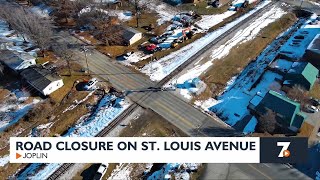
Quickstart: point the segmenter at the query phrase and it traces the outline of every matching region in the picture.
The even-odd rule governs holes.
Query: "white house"
[[[14,51],[6,50],[0,50],[0,62],[1,62],[8,67],[16,72],[27,68],[31,66],[36,64],[36,58],[32,56],[27,53],[19,53]]]
[[[140,40],[141,38],[142,40],[142,33],[130,27],[126,27],[124,30],[124,36],[123,34],[124,40],[125,40],[127,45],[131,45]]]
[[[54,74],[47,69],[41,66],[33,66],[35,67],[31,67],[24,70],[20,73],[23,78],[32,88],[36,90],[40,93],[45,96],[49,95],[53,92],[60,88],[64,85],[63,81],[58,75]]]

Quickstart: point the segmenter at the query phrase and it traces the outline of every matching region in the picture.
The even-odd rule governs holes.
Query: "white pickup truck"
[[[108,166],[108,164],[104,164],[102,163],[98,169],[93,179],[94,180],[101,180],[105,174],[107,170]]]

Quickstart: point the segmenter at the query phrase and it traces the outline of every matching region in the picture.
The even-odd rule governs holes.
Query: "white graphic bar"
[[[257,137],[158,137],[94,137],[86,138],[52,137],[36,138],[12,137],[10,140],[10,162],[13,163],[168,163],[172,162],[179,163],[259,163],[260,159],[260,139]]]

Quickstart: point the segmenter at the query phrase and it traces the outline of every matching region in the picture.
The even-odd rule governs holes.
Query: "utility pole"
[[[301,10],[302,7],[302,3],[303,5],[304,0],[299,0],[301,1],[300,8]]]
[[[137,29],[139,27],[139,23],[140,9],[138,4],[139,2],[139,0],[136,0],[134,1],[135,5],[134,3],[136,14],[136,22],[137,24],[136,23]]]
[[[89,49],[84,45],[83,46],[83,51],[85,55],[85,59],[87,68],[87,74],[89,77],[90,73],[89,66],[88,62],[87,53]]]

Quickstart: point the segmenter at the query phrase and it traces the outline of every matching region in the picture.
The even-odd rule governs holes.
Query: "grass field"
[[[218,8],[210,7],[209,8],[207,2],[200,2],[195,5],[192,3],[182,4],[177,7],[180,9],[186,11],[193,11],[200,15],[208,15],[219,14],[224,12],[228,10],[229,6],[228,4],[224,4],[224,5]]]
[[[180,137],[186,136],[184,133],[157,114],[150,110],[145,110],[143,114],[137,119],[131,121],[130,125],[123,129],[120,133],[120,137],[144,137],[142,136],[149,137]],[[83,169],[76,174],[73,178],[76,179],[89,179],[93,177],[99,166],[98,164],[86,164]],[[131,166],[129,167],[133,169],[130,175],[132,179],[141,179],[142,174],[145,169],[145,164],[125,164],[124,167]],[[118,164],[109,164],[107,172],[103,179],[107,179],[111,174]],[[200,176],[194,173],[194,177],[198,177]]]
[[[310,96],[314,97],[315,98],[320,99],[320,83],[318,82],[316,82],[310,92]]]

